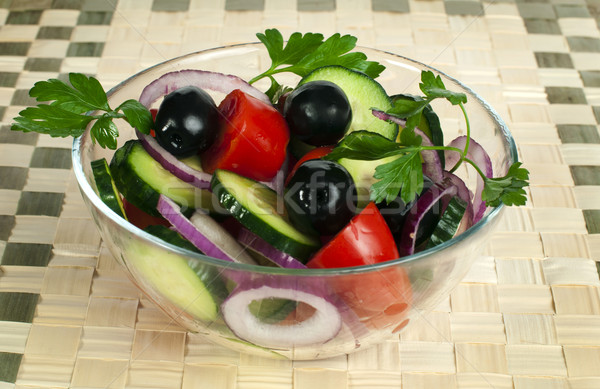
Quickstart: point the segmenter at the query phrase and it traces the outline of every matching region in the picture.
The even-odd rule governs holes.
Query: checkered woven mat
[[[600,388],[600,285],[597,262],[600,258],[600,2],[596,0],[513,1],[427,0],[0,0],[0,315],[0,389],[19,388],[362,388]],[[71,170],[71,140],[11,132],[10,123],[22,108],[33,103],[27,92],[34,82],[75,72],[94,74],[107,88],[140,70],[174,56],[211,47],[256,40],[255,33],[271,27],[287,32],[351,33],[359,38],[359,44],[402,54],[439,67],[474,88],[502,115],[516,139],[522,160],[531,173],[528,206],[508,209],[485,254],[447,300],[392,340],[357,353],[319,361],[276,361],[243,354],[215,346],[175,325],[131,284],[106,250],[84,205]]]

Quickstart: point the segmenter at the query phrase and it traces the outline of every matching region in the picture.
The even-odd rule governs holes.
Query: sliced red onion
[[[137,136],[145,150],[158,162],[167,170],[180,179],[200,189],[210,189],[210,184],[212,175],[202,171],[195,169],[178,159],[162,147],[152,136],[136,131]]]
[[[457,189],[457,196],[466,202],[467,206],[465,213],[456,234],[460,234],[472,226],[473,222],[474,210],[473,212],[472,198],[473,196],[471,191],[467,187],[463,180],[457,176],[444,170],[444,179],[449,180]]]
[[[386,113],[386,112],[376,109],[372,109],[372,114],[380,120],[391,121],[403,127],[407,126],[406,125],[406,121],[405,119],[401,119]]]
[[[176,71],[167,73],[152,82],[144,88],[138,101],[148,108],[158,99],[184,86],[195,86],[207,90],[211,90],[227,94],[236,89],[238,89],[258,99],[270,104],[270,99],[261,91],[252,86],[242,79],[236,76],[215,72],[191,69]]]
[[[229,327],[239,338],[258,345],[278,349],[290,349],[296,347],[322,344],[334,338],[342,327],[342,317],[335,304],[329,296],[327,288],[323,283],[303,277],[275,277],[263,276],[239,285],[221,305],[221,309],[225,322]],[[249,306],[253,301],[273,298],[291,300],[311,306],[315,311],[310,317],[298,322],[272,323],[267,323],[261,320],[251,313]]]
[[[423,173],[431,179],[434,183],[438,183],[442,181],[443,177],[443,171],[439,154],[436,150],[424,150],[420,152],[423,159],[423,166],[422,164]],[[421,136],[422,140],[422,145],[427,146],[433,146],[432,142],[426,134],[419,129],[415,127],[415,134]]]
[[[237,239],[240,244],[248,249],[256,252],[278,266],[284,268],[305,269],[306,267],[303,263],[290,255],[275,248],[258,236],[242,226],[237,235]]]
[[[471,138],[469,141],[469,148],[466,156],[479,166],[486,177],[491,178],[493,177],[493,171],[491,159],[483,147]],[[473,200],[473,212],[474,210],[473,222],[475,223],[480,220],[483,216],[487,207],[485,203],[481,198],[484,187],[484,181],[477,173],[477,184]],[[456,165],[460,157],[458,152],[447,150],[445,152],[445,161],[446,167],[450,169]],[[451,141],[448,146],[464,149],[466,145],[467,137],[465,136],[460,136]]]
[[[420,152],[423,159],[423,174],[427,175],[434,183],[442,182],[443,176],[443,171],[439,154],[436,150],[424,150]],[[379,119],[393,122],[402,127],[406,127],[406,120],[395,117],[379,110],[372,110],[373,115]],[[415,134],[421,137],[423,146],[434,146],[431,140],[423,131],[418,128],[414,128]]]
[[[244,250],[234,238],[212,218],[202,211],[198,210],[189,219],[181,213],[180,207],[172,200],[166,196],[160,195],[157,206],[157,210],[166,220],[170,222],[175,230],[205,254],[209,256],[231,262],[245,263],[254,265],[257,263]]]
[[[427,212],[434,207],[441,207],[442,214],[450,197],[456,195],[457,191],[456,186],[452,185],[448,182],[444,182],[435,184],[421,195],[412,207],[405,220],[400,241],[398,245],[398,249],[400,256],[412,255],[415,251],[416,239],[419,226]]]

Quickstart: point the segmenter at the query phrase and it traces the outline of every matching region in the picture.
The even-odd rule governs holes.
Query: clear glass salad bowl
[[[189,331],[202,334],[215,343],[237,350],[276,358],[303,359],[325,358],[355,351],[397,336],[399,332],[425,311],[432,310],[451,293],[483,251],[503,210],[503,206],[488,209],[482,219],[460,235],[440,245],[413,255],[374,265],[333,269],[288,269],[227,262],[189,251],[167,243],[125,221],[105,205],[97,194],[90,163],[103,157],[110,161],[113,151],[101,148],[90,139],[89,130],[74,141],[72,153],[74,171],[84,199],[105,243],[135,285],[172,318]],[[378,80],[390,95],[398,93],[418,94],[421,70],[431,70],[442,78],[448,90],[466,93],[468,101],[465,105],[471,123],[472,137],[485,148],[491,158],[495,176],[504,175],[517,156],[516,146],[505,124],[492,108],[470,89],[458,81],[423,64],[401,56],[368,48],[359,48],[371,59],[387,66]],[[137,99],[145,86],[165,73],[185,69],[199,69],[233,74],[248,80],[270,66],[268,55],[262,44],[244,44],[207,50],[172,59],[145,70],[120,83],[109,92],[110,105],[115,106],[128,99]],[[435,101],[432,106],[440,118],[446,141],[465,133],[464,118],[460,109],[444,101]],[[262,290],[249,306],[233,298],[240,288]],[[119,146],[135,136],[134,130],[124,121],[119,126]],[[297,299],[291,310],[278,293],[282,289],[293,290]],[[472,189],[475,184],[474,172],[466,168],[458,172]],[[224,317],[223,302],[228,302],[234,317]],[[292,77],[279,79],[282,84],[293,85],[298,81]],[[203,306],[207,292],[214,305]],[[260,315],[262,308],[274,315]],[[257,88],[265,90],[267,86],[259,83]],[[198,280],[205,288],[198,288]]]

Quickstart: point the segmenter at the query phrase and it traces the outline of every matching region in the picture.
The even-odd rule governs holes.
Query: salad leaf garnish
[[[116,149],[117,144],[118,130],[113,120],[119,118],[123,119],[143,133],[148,134],[153,124],[152,116],[148,109],[136,100],[132,99],[125,101],[113,110],[109,105],[106,93],[98,80],[80,73],[69,73],[69,84],[57,79],[36,82],[29,92],[30,96],[35,98],[40,104],[34,107],[28,107],[19,112],[19,116],[14,118],[14,122],[11,129],[16,131],[35,132],[49,135],[53,137],[79,137],[93,120],[97,121],[91,127],[91,137],[93,142],[97,142],[102,148]]]
[[[524,205],[526,201],[526,193],[523,188],[528,186],[529,172],[518,162],[513,163],[504,177],[487,178],[474,161],[467,158],[470,136],[470,125],[464,105],[467,101],[466,95],[448,90],[439,76],[435,76],[432,71],[422,71],[419,87],[425,96],[413,99],[396,99],[391,109],[387,110],[386,114],[405,121],[405,126],[400,133],[399,142],[386,138],[382,135],[366,131],[355,131],[345,136],[325,158],[331,160],[343,158],[362,160],[377,160],[394,156],[398,157],[377,166],[373,177],[378,180],[371,186],[370,199],[376,202],[391,202],[399,195],[404,202],[408,203],[416,198],[423,188],[422,163],[419,152],[426,150],[451,150],[459,153],[459,162],[449,171],[455,171],[462,162],[472,165],[485,182],[481,199],[491,206],[496,206],[502,203],[509,205]],[[461,109],[465,118],[466,124],[467,141],[464,149],[447,146],[422,146],[422,139],[414,131],[421,118],[422,111],[429,103],[438,98],[442,98]]]
[[[378,160],[389,157],[398,156],[392,160],[381,164],[375,169],[374,178],[378,180],[371,187],[370,198],[377,203],[384,201],[391,203],[399,194],[405,203],[412,201],[423,188],[423,177],[419,152],[429,147],[413,146],[406,146],[389,139],[377,133],[361,130],[348,133],[329,154],[323,158],[334,161],[343,158],[359,160]]]
[[[316,33],[308,33],[302,34],[298,32],[291,34],[286,44],[282,35],[277,29],[268,29],[263,33],[256,33],[257,38],[265,45],[272,63],[269,69],[250,80],[250,85],[266,77],[271,80],[271,86],[266,93],[272,100],[279,89],[283,88],[275,79],[273,75],[284,72],[291,72],[301,77],[305,76],[315,69],[323,66],[336,65],[363,72],[372,78],[377,78],[386,67],[376,62],[367,60],[367,56],[360,52],[351,52],[356,46],[357,38],[350,35],[341,35],[337,33],[325,40],[322,34]]]
[[[526,202],[526,193],[523,187],[527,186],[527,181],[529,177],[529,173],[526,169],[522,168],[520,161],[512,164],[506,176],[495,178],[488,178],[484,179],[485,184],[482,196],[487,205],[494,206],[498,206],[501,202],[507,205],[524,205]]]

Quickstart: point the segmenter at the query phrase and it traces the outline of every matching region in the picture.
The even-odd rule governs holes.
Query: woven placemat
[[[596,0],[509,1],[433,0],[218,0],[0,0],[0,327],[0,388],[324,388],[600,388],[600,284],[596,261],[600,261],[600,3]],[[255,33],[270,27],[278,27],[284,34],[296,31],[342,32],[357,35],[360,44],[402,54],[443,69],[475,89],[500,113],[515,136],[522,160],[531,173],[528,206],[508,209],[485,254],[447,300],[403,331],[398,338],[348,356],[316,361],[273,361],[228,350],[183,331],[137,291],[106,250],[84,205],[71,170],[70,153],[71,141],[9,131],[11,120],[23,107],[33,103],[26,93],[34,82],[74,71],[96,75],[106,88],[142,69],[173,56],[215,46],[256,40]]]

